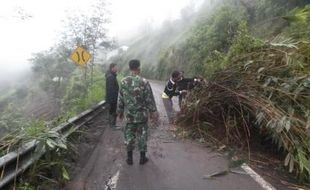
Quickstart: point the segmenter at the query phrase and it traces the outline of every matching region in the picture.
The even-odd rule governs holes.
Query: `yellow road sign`
[[[85,66],[87,62],[88,62],[91,57],[91,55],[88,51],[81,47],[77,47],[72,53],[69,58],[77,64],[81,66]]]

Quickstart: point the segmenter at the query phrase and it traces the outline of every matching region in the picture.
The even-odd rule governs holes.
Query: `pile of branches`
[[[230,144],[243,144],[249,146],[252,137],[258,134],[262,137],[267,137],[271,138],[273,143],[278,146],[280,151],[286,155],[282,159],[290,172],[293,172],[301,179],[309,182],[310,176],[310,44],[304,43],[271,43],[255,49],[250,52],[234,58],[228,66],[224,69],[215,73],[207,83],[195,89],[187,96],[178,119],[179,124],[192,129],[201,130],[202,127],[207,131],[215,131],[219,130],[223,133],[216,133],[216,138]]]

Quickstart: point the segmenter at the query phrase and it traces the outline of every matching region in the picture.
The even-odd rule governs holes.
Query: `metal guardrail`
[[[14,180],[32,165],[34,162],[38,160],[45,154],[45,150],[41,149],[42,150],[36,150],[39,143],[36,139],[32,141],[27,143],[16,150],[9,153],[1,157],[0,158],[0,189],[4,188],[7,185]],[[105,107],[105,101],[103,101],[98,103],[98,104],[74,117],[70,118],[67,122],[60,125],[50,130],[60,133],[63,137],[67,137],[71,134],[77,130],[86,123],[88,122],[103,111]],[[98,109],[102,109],[102,110],[95,113]]]

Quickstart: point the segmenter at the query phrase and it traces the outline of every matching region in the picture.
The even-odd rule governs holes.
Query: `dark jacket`
[[[190,89],[194,88],[194,80],[195,82],[194,78],[183,78],[179,81],[178,81],[176,85],[177,85],[177,89],[178,91],[185,90],[192,90]]]
[[[107,103],[116,104],[118,99],[119,86],[118,83],[116,76],[117,76],[116,73],[114,73],[109,70],[106,74],[106,101]]]
[[[176,90],[177,86],[175,82],[171,81],[173,80],[171,78],[167,83],[165,87],[164,92],[169,98],[173,98],[171,97],[176,96],[180,95],[180,92]]]

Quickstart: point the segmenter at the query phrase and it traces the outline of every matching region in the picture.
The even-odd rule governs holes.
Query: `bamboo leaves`
[[[309,20],[310,16],[310,5],[308,5],[303,8],[296,8],[291,11],[289,15],[283,17],[283,19],[287,20],[289,22],[305,22]]]
[[[310,82],[310,65],[308,51],[310,47],[309,44],[294,42],[289,39],[279,39],[270,44],[266,44],[260,48],[255,49],[243,55],[237,55],[228,66],[210,77],[209,83],[200,88],[193,91],[191,95],[186,98],[186,102],[180,116],[180,120],[185,121],[193,121],[203,122],[207,122],[215,126],[219,132],[221,126],[225,133],[216,133],[218,139],[224,139],[228,143],[244,146],[255,131],[266,136],[282,151],[287,155],[284,160],[284,165],[288,167],[289,172],[293,172],[302,179],[306,179],[310,181],[309,159],[310,151]],[[302,70],[299,65],[304,65]],[[206,96],[206,94],[211,94],[211,96]],[[208,131],[212,133],[212,129]]]

